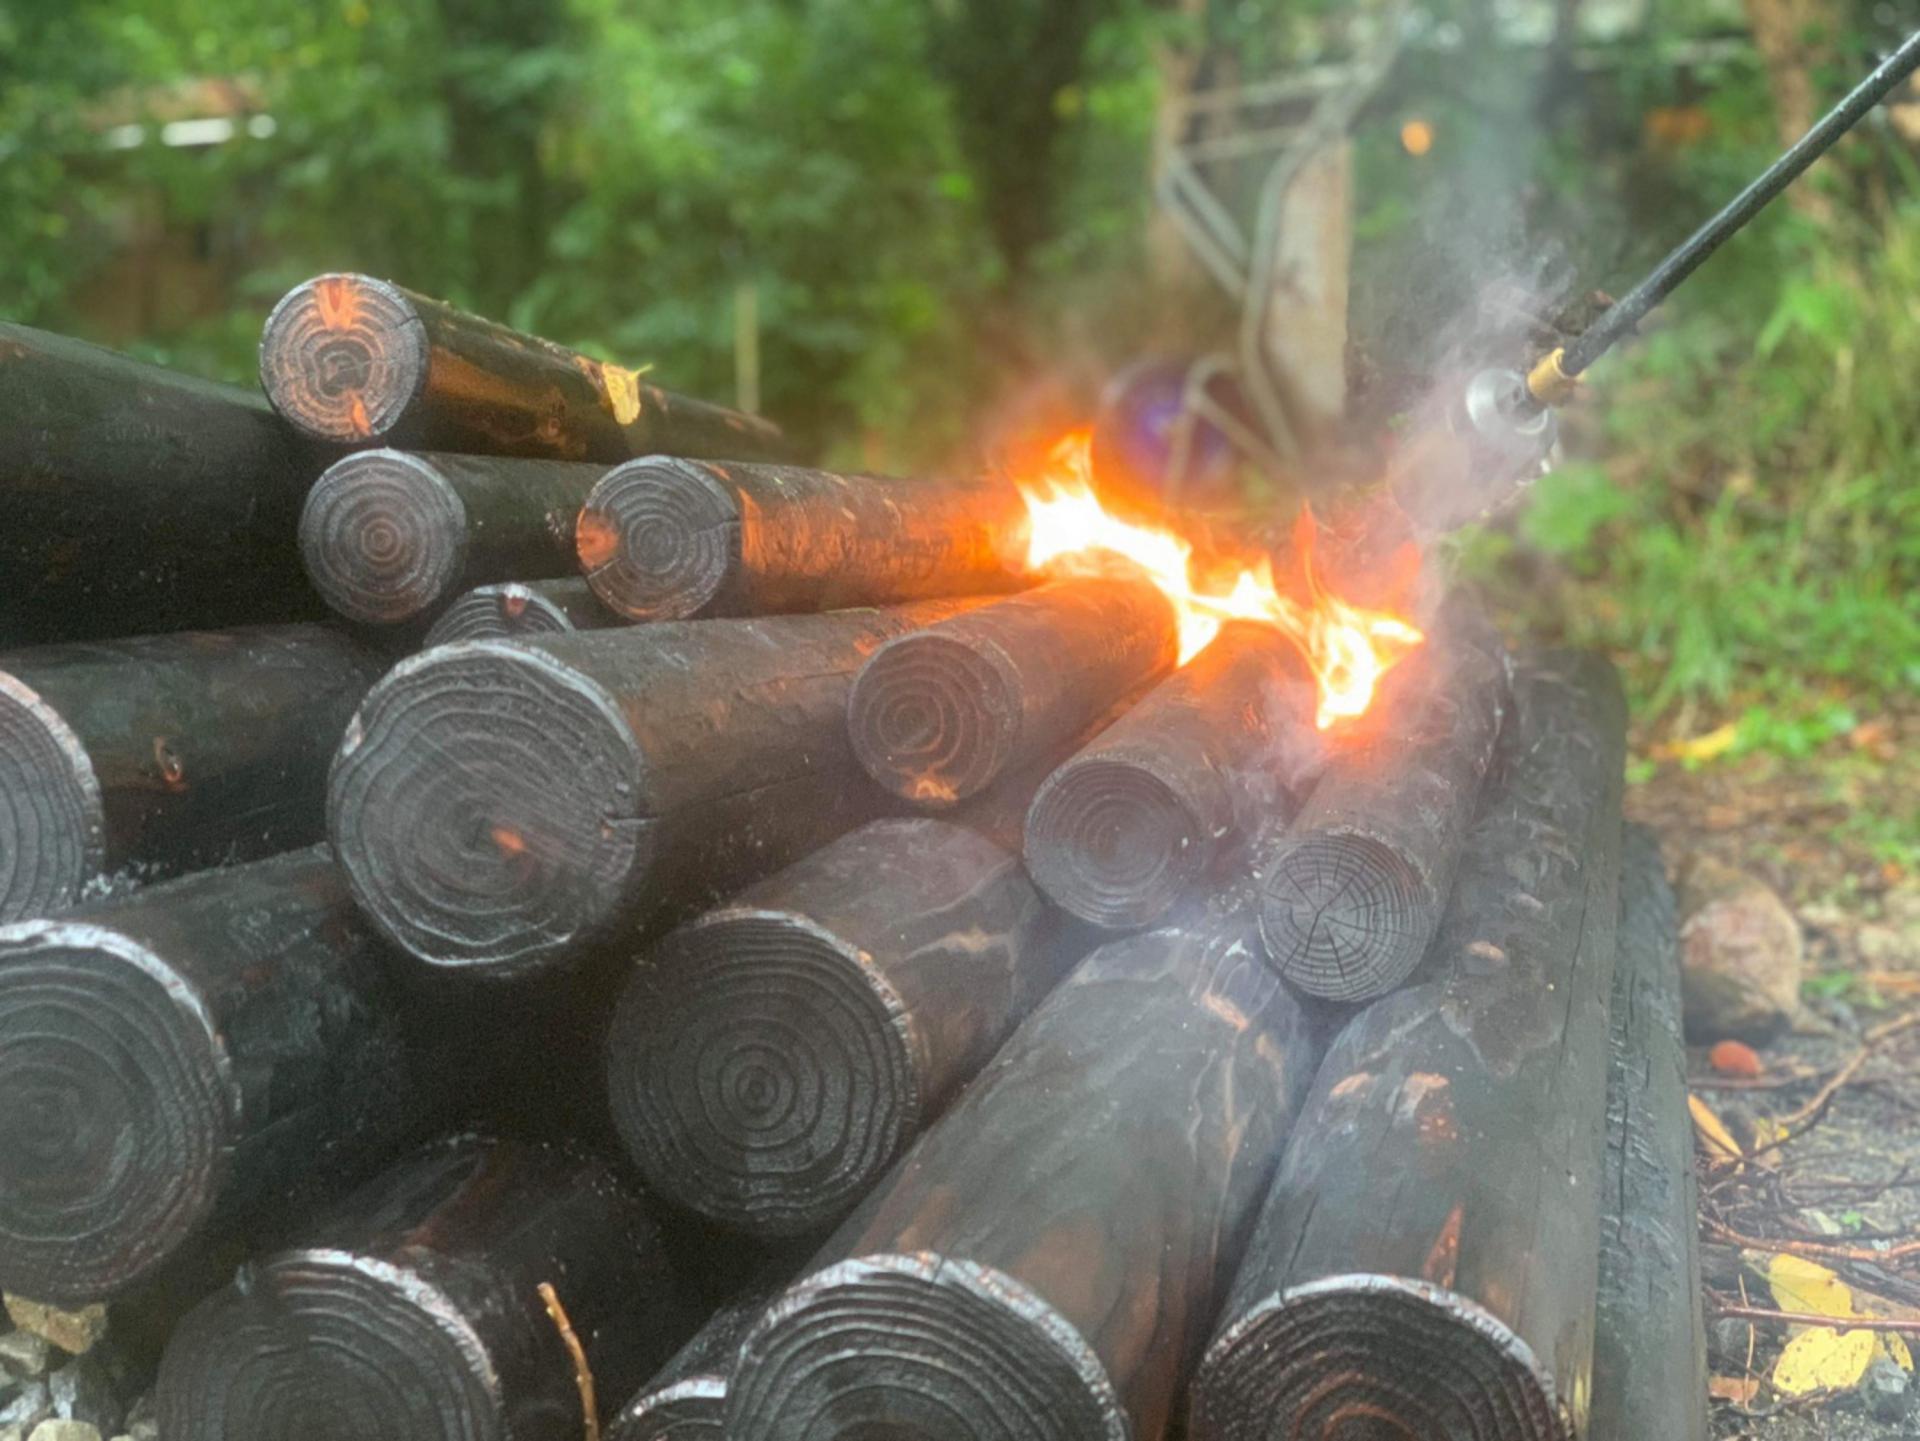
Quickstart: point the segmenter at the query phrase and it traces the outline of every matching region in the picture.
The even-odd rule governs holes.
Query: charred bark
[[[359,918],[329,856],[318,847],[245,866],[196,875],[54,920],[26,921],[0,930],[0,1277],[4,1289],[64,1303],[97,1301],[143,1283],[197,1242],[268,1204],[292,1212],[369,1173],[424,1133],[434,1107],[403,1046],[380,944]]]
[[[478,586],[452,602],[428,631],[423,644],[427,647],[463,640],[522,638],[604,628],[627,623],[600,603],[583,577],[522,583],[512,582]]]
[[[189,1315],[166,1350],[156,1395],[161,1434],[207,1441],[252,1441],[295,1434],[313,1441],[467,1441],[475,1436],[530,1441],[579,1441],[601,1399],[628,1395],[685,1334],[660,1232],[639,1202],[601,1165],[556,1150],[468,1138],[442,1142],[404,1161],[359,1191],[299,1247],[268,1254]]]
[[[1333,1043],[1298,1124],[1194,1389],[1191,1433],[1196,1441],[1329,1441],[1361,1433],[1470,1441],[1564,1441],[1583,1433],[1592,1351],[1605,1119],[1606,1019],[1614,957],[1624,710],[1616,676],[1597,658],[1554,654],[1523,667],[1492,793],[1471,832],[1426,981],[1362,1010]]]
[[[607,606],[636,621],[813,611],[1012,590],[1023,583],[1027,510],[1016,486],[1004,477],[953,481],[838,474],[794,467],[691,461],[655,456],[623,464],[605,475],[580,513],[578,562]]]
[[[401,662],[370,694],[349,729],[329,781],[329,831],[358,901],[391,938],[422,962],[505,975],[539,970],[615,938],[632,942],[643,923],[696,911],[874,817],[885,798],[861,776],[846,739],[846,697],[861,662],[890,637],[956,614],[966,602],[928,602],[911,607],[753,620],[685,622],[513,641],[459,642]]]
[[[636,972],[616,1012],[608,1052],[608,1080],[616,1122],[629,1152],[657,1194],[736,1229],[763,1236],[816,1234],[844,1217],[1046,993],[1073,959],[1016,857],[962,826],[930,818],[873,821],[666,936]]]
[[[53,913],[75,904],[99,877],[150,881],[229,861],[254,859],[321,839],[327,762],[356,706],[382,669],[379,655],[329,627],[301,625],[184,633],[111,642],[38,647],[0,656],[0,921]]]
[[[265,324],[260,351],[262,383],[275,408],[303,433],[343,445],[393,444],[404,448],[612,463],[656,453],[747,459],[772,457],[783,447],[778,429],[764,420],[657,389],[627,371],[365,275],[327,274],[298,286],[280,301]]]
[[[1018,769],[1080,732],[1120,697],[1175,665],[1178,632],[1172,607],[1160,592],[1144,580],[1070,580],[999,601],[885,645],[863,668],[853,688],[847,720],[854,751],[870,776],[894,794],[929,808],[949,806],[978,794],[1004,773]]]
[[[580,507],[605,471],[603,465],[451,454],[416,454],[381,448],[350,455],[329,468],[312,487],[300,516],[299,547],[309,581],[334,611],[354,622],[392,626],[433,616],[465,589],[482,583],[566,576],[575,573],[574,528]]]
[[[728,1375],[741,1344],[764,1311],[771,1294],[757,1289],[718,1310],[705,1326],[623,1406],[607,1434],[607,1441],[726,1441],[722,1418]]]
[[[1262,878],[1261,935],[1267,957],[1289,984],[1309,995],[1341,1002],[1369,1001],[1402,985],[1419,965],[1447,903],[1455,869],[1507,705],[1507,659],[1499,638],[1466,621],[1455,621],[1387,676],[1374,706],[1330,752],[1326,768]]]
[[[1304,792],[1320,759],[1321,739],[1315,727],[1316,689],[1294,643],[1270,627],[1236,622],[1054,773],[1041,787],[1026,821],[1024,852],[1029,872],[1050,899],[1077,918],[1113,930],[1152,924],[1188,889],[1219,870]]]
[[[1706,1352],[1699,1258],[1693,1132],[1688,1110],[1681,1014],[1676,904],[1655,834],[1632,824],[1624,830],[1608,1081],[1608,1138],[1601,1194],[1600,1259],[1590,1422],[1586,1434],[1593,1441],[1703,1441],[1707,1435]]]
[[[1256,956],[1243,910],[1223,908],[1190,924],[1120,939],[1095,952],[1015,1034],[991,1065],[814,1260],[814,1270],[778,1299],[744,1345],[725,1400],[726,1434],[735,1441],[816,1441],[884,1435],[1045,1440],[1160,1436],[1302,1095],[1314,1060],[1302,1010]]]
[[[330,455],[297,436],[257,394],[167,371],[82,342],[15,325],[0,324],[0,597],[0,646],[9,647],[245,623],[312,619],[324,614],[319,600],[300,582],[294,532],[304,494]]]

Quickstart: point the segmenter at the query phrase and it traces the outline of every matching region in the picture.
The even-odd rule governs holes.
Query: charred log
[[[308,578],[334,612],[365,624],[394,625],[430,617],[448,605],[459,592],[481,583],[565,576],[575,572],[573,533],[580,507],[606,469],[602,466],[561,461],[412,453],[378,448],[348,456],[327,469],[309,492],[300,519],[300,550]]]
[[[298,286],[281,300],[266,322],[261,343],[261,381],[276,410],[304,433],[335,443],[612,463],[657,453],[749,459],[771,457],[782,447],[779,430],[761,419],[659,390],[630,372],[364,275],[327,274]]]
[[[382,668],[378,655],[329,627],[302,625],[188,633],[82,645],[46,646],[0,655],[0,921],[53,913],[78,903],[88,885],[104,875],[154,880],[229,861],[253,859],[316,841],[322,836],[327,762],[355,708]]]
[[[1270,963],[1300,992],[1333,1001],[1360,1002],[1384,995],[1407,980],[1425,953],[1449,897],[1455,868],[1507,704],[1507,657],[1497,637],[1460,618],[1388,675],[1376,703],[1329,755],[1328,764],[1262,879],[1261,938]]]
[[[4,1289],[70,1304],[117,1294],[148,1279],[207,1235],[270,1204],[293,1212],[380,1166],[425,1131],[433,1106],[407,1058],[378,941],[359,919],[329,855],[316,849],[185,878],[118,902],[0,928],[0,1267]]]
[[[1302,1011],[1256,955],[1243,912],[1117,940],[1094,954],[1019,1029],[991,1065],[816,1258],[813,1271],[776,1301],[745,1343],[725,1401],[726,1434],[737,1441],[816,1441],[884,1435],[1045,1440],[1160,1436],[1288,1128],[1311,1075],[1313,1056]]]
[[[863,779],[846,740],[845,700],[859,666],[884,641],[963,610],[966,602],[926,602],[913,607],[811,616],[639,626],[510,642],[461,642],[403,661],[370,693],[344,741],[329,784],[329,831],[358,901],[385,933],[422,962],[507,975],[579,956],[616,935],[629,942],[640,924],[696,911],[875,816],[884,797]]]
[[[718,1310],[703,1328],[622,1408],[607,1434],[607,1441],[726,1441],[722,1418],[728,1375],[743,1340],[762,1315],[770,1297],[766,1291],[755,1290]]]
[[[1294,644],[1271,627],[1236,622],[1053,774],[1041,787],[1027,819],[1023,848],[1028,869],[1051,900],[1080,919],[1112,930],[1154,923],[1189,888],[1220,869],[1304,792],[1320,759],[1315,685]]]
[[[1703,1440],[1707,1435],[1706,1364],[1692,1123],[1689,1117],[1682,1032],[1676,904],[1655,834],[1630,824],[1623,838],[1617,961],[1614,980],[1608,1089],[1608,1141],[1603,1175],[1598,1298],[1589,1435],[1593,1441]]]
[[[1323,1441],[1374,1434],[1456,1441],[1565,1441],[1584,1430],[1592,1346],[1604,1140],[1606,1021],[1614,954],[1625,709],[1615,675],[1600,659],[1557,655],[1523,668],[1492,794],[1472,830],[1434,951],[1431,978],[1362,1010],[1334,1042],[1301,1117],[1195,1386],[1191,1432],[1196,1441]]]
[[[299,1247],[267,1255],[188,1316],[165,1352],[156,1394],[161,1435],[212,1441],[249,1441],[296,1435],[315,1441],[464,1441],[476,1437],[574,1441],[597,1428],[600,1399],[626,1395],[667,1356],[684,1333],[660,1231],[638,1201],[602,1166],[554,1150],[468,1138],[436,1144],[370,1182]]]
[[[600,629],[627,623],[600,603],[583,577],[522,583],[510,582],[479,586],[452,602],[429,630],[423,643],[429,647],[459,640],[506,639]]]
[[[1029,763],[1081,731],[1121,696],[1173,666],[1178,648],[1173,607],[1151,583],[1128,580],[1073,580],[1054,583],[992,604],[884,645],[863,668],[853,688],[847,720],[855,753],[869,774],[890,792],[927,807],[949,806],[982,792],[1000,775]]]
[[[607,473],[580,512],[578,562],[607,606],[634,620],[815,611],[1009,590],[1022,583],[1027,511],[1016,487],[1006,478],[941,481],[838,474],[794,467],[687,461],[656,455],[624,464]]]
[[[615,1015],[608,1053],[608,1079],[616,1122],[629,1152],[657,1194],[735,1228],[765,1237],[817,1233],[845,1216],[1056,981],[1071,959],[1017,858],[961,825],[922,818],[873,821],[666,936],[635,974]]]
[[[295,527],[305,492],[327,456],[292,431],[257,394],[177,374],[81,342],[14,325],[0,324],[0,597],[0,646],[9,647],[235,624],[319,618],[324,607],[299,580]]]

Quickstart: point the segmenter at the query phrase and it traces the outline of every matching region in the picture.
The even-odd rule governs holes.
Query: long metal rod
[[[1916,32],[1743,191],[1672,252],[1628,294],[1609,308],[1592,327],[1565,348],[1558,367],[1567,379],[1577,376],[1634,328],[1638,322],[1714,252],[1876,105],[1892,88],[1920,66],[1920,30]]]

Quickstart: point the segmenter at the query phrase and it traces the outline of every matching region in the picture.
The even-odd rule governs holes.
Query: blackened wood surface
[[[549,1284],[584,1354],[598,1400],[609,1410],[672,1352],[686,1331],[658,1228],[638,1200],[600,1164],[551,1149],[467,1138],[438,1143],[397,1165],[361,1190],[296,1248],[275,1252],[244,1268],[233,1285],[206,1301],[181,1324],[163,1359],[156,1399],[161,1435],[203,1441],[256,1441],[293,1435],[312,1441],[579,1441],[587,1432],[578,1367],[538,1288]]]
[[[623,1406],[606,1435],[608,1441],[725,1441],[722,1417],[727,1378],[740,1345],[765,1309],[771,1293],[757,1289],[719,1309],[691,1340]]]
[[[778,429],[763,420],[659,389],[627,371],[365,275],[328,274],[299,285],[278,303],[265,325],[260,354],[262,384],[278,412],[310,435],[341,444],[394,444],[405,448],[612,462],[657,453],[748,459],[771,457],[783,447]]]
[[[810,611],[1004,591],[1023,583],[1028,511],[1013,481],[999,476],[956,481],[841,474],[793,467],[682,460],[656,455],[617,466],[599,483],[579,516],[578,563],[606,605],[637,621]]]
[[[577,578],[501,583],[475,587],[449,605],[426,634],[424,645],[428,647],[458,640],[505,639],[605,628],[628,622],[599,603],[585,579]]]
[[[310,582],[336,613],[363,624],[395,625],[432,616],[451,603],[459,592],[480,583],[568,576],[575,572],[574,527],[581,505],[605,471],[605,466],[572,462],[374,449],[348,456],[327,469],[309,492],[300,517],[300,552]]]
[[[296,624],[31,648],[0,655],[0,921],[52,913],[78,902],[89,883],[104,875],[147,881],[310,844],[322,836],[327,764],[355,707],[381,671],[382,657],[331,627]]]
[[[1149,924],[1163,915],[1184,891],[1228,862],[1307,789],[1321,759],[1322,741],[1315,725],[1316,687],[1295,645],[1271,627],[1236,622],[1058,770],[1039,789],[1026,822],[1023,853],[1029,870],[1052,901],[1084,921],[1117,930]]]
[[[766,1236],[816,1234],[843,1217],[1076,959],[1016,857],[963,826],[929,818],[876,820],[746,890],[663,939],[634,974],[615,1017],[608,1052],[608,1086],[623,1141],[657,1194],[740,1230]]]
[[[424,1132],[434,1105],[406,1053],[380,944],[361,920],[329,855],[318,848],[189,877],[107,904],[0,928],[0,1256],[0,1287],[65,1303],[98,1300],[143,1282],[207,1232],[268,1206],[294,1213],[317,1197],[366,1175]]]
[[[634,626],[527,640],[459,642],[402,662],[374,689],[352,724],[331,774],[329,831],[359,901],[393,939],[424,962],[507,973],[534,970],[581,953],[650,919],[687,915],[878,815],[884,796],[863,778],[847,744],[844,706],[853,677],[868,655],[890,638],[957,613],[966,602],[925,602],[917,606],[805,616]]]
[[[898,1435],[947,1441],[951,1438],[1160,1438],[1313,1070],[1304,1014],[1256,954],[1244,912],[1228,907],[1186,924],[1116,940],[1089,957],[1018,1030],[998,1056],[816,1258],[813,1271],[779,1298],[745,1344],[725,1402],[730,1441],[820,1441]]]
[[[1698,1216],[1692,1123],[1688,1112],[1685,1051],[1682,1035],[1676,904],[1656,835],[1642,826],[1629,825],[1624,834],[1617,964],[1613,990],[1606,1163],[1603,1175],[1598,1300],[1590,1423],[1586,1435],[1596,1441],[1703,1441],[1707,1435],[1705,1335],[1697,1242]]]
[[[1310,995],[1348,1003],[1374,999],[1403,983],[1419,964],[1447,902],[1455,869],[1508,701],[1507,657],[1498,636],[1466,618],[1448,626],[1448,617],[1428,642],[1389,673],[1371,707],[1330,750],[1327,765],[1262,879],[1261,936],[1268,957],[1290,984]]]
[[[1607,1021],[1614,957],[1625,707],[1612,669],[1597,658],[1554,653],[1525,664],[1482,814],[1472,829],[1426,979],[1359,1012],[1333,1044],[1299,1122],[1195,1387],[1192,1432],[1197,1441],[1333,1441],[1374,1434],[1438,1441],[1565,1441],[1582,1431],[1588,1406],[1604,1150]]]
[[[88,344],[16,325],[0,324],[0,646],[9,647],[213,626],[319,618],[324,609],[301,577],[294,534],[303,497],[326,460],[322,452],[293,432],[256,393],[171,372]]]
[[[847,721],[855,754],[877,782],[902,798],[930,808],[949,806],[980,793],[1001,775],[1024,765],[1073,736],[1143,682],[1172,668],[1177,656],[1177,629],[1172,606],[1146,580],[1065,580],[999,601],[885,646],[868,662],[854,685]]]

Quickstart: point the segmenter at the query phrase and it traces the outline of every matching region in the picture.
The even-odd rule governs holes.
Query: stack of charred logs
[[[1624,702],[1605,663],[1569,653],[1513,657],[1467,603],[1447,602],[1360,720],[1320,731],[1313,675],[1277,631],[1236,622],[1183,667],[1170,603],[1144,579],[1039,580],[1024,570],[1025,504],[1011,479],[899,480],[791,467],[773,427],[375,280],[330,274],[287,295],[263,332],[264,399],[15,326],[0,335],[0,1287],[64,1307],[102,1301],[154,1346],[164,1441],[691,1441],[1147,1441],[1684,1440],[1705,1434],[1672,907],[1657,849],[1620,824]]]

